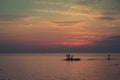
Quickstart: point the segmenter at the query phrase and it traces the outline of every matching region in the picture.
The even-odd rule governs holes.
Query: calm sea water
[[[60,53],[62,54],[57,53],[59,54],[15,54],[7,55],[9,54],[0,55],[0,80],[120,80],[120,54],[111,54],[112,57],[117,58],[116,60],[105,60],[105,59],[107,56],[107,54],[84,54],[82,53],[78,54],[74,54],[73,53],[74,57],[79,57],[83,60],[79,61],[71,61],[73,62],[67,61],[63,61],[64,57],[65,59],[65,54]],[[89,59],[94,59],[92,60],[87,60]]]

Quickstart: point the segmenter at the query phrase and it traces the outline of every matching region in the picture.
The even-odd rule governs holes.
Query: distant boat
[[[64,60],[69,61],[80,61],[80,58],[67,58]]]
[[[74,55],[66,54],[66,59],[63,60],[70,61],[80,61],[80,58],[73,58],[73,56]]]

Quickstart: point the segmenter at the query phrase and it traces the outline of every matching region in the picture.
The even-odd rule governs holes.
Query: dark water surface
[[[118,59],[112,60],[105,60],[105,59],[107,56],[107,54],[88,54],[84,53],[76,54],[72,54],[76,57],[79,57],[83,60],[79,61],[71,61],[73,62],[67,61],[63,61],[64,57],[65,59],[65,54],[59,53],[57,54],[10,54],[12,55],[8,54],[0,55],[0,80],[4,79],[5,80],[120,80],[120,54],[116,54],[114,53],[110,55],[113,57]]]

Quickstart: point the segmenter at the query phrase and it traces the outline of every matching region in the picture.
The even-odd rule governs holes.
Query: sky
[[[27,53],[40,52],[48,52],[46,53],[53,52],[116,52],[120,53],[120,0],[0,0],[0,53],[24,53],[29,52]]]

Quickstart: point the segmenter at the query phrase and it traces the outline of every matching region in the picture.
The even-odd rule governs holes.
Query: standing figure
[[[108,54],[108,60],[112,59],[110,58],[110,54]]]
[[[70,54],[66,54],[66,58],[69,59],[70,59],[71,54],[70,56]]]
[[[73,55],[71,55],[71,59],[73,59]]]

